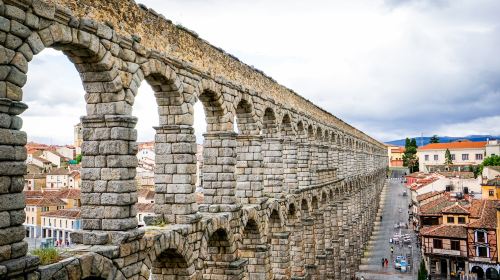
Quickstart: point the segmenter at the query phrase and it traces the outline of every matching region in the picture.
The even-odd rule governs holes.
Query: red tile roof
[[[496,229],[497,225],[497,219],[496,215],[498,203],[498,201],[492,200],[484,200],[483,206],[481,209],[480,217],[479,219],[468,224],[468,227],[473,228],[475,228]]]
[[[458,204],[454,204],[454,205],[446,207],[441,211],[442,213],[451,214],[462,214],[466,215],[470,214],[469,210],[467,209],[463,206]]]
[[[49,217],[58,217],[63,218],[76,219],[80,218],[80,212],[81,214],[80,208],[71,208],[67,209],[62,209],[54,211],[49,212],[45,212],[40,216]]]
[[[420,202],[424,201],[425,200],[429,199],[433,197],[441,194],[445,192],[443,191],[433,191],[431,192],[430,192],[420,195],[417,196],[417,201]]]
[[[33,206],[63,206],[67,203],[58,198],[52,197],[39,197],[35,198],[31,197],[32,198],[26,198],[25,201],[26,205]]]
[[[443,237],[448,238],[455,238],[466,239],[467,237],[467,233],[466,228],[467,227],[463,226],[443,224],[441,225],[432,226],[428,227],[424,227],[420,230],[420,234],[423,236]]]
[[[487,142],[477,142],[467,141],[463,141],[461,142],[437,143],[431,143],[424,146],[418,148],[418,150],[436,150],[455,149],[472,149],[485,148]]]

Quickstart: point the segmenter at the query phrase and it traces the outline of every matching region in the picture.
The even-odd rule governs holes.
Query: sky
[[[420,135],[463,136],[474,134],[500,135],[500,16],[500,0],[369,0],[331,1],[257,0],[251,1],[227,0],[137,0],[173,21],[195,31],[202,38],[234,55],[246,63],[254,66],[324,109],[380,141],[387,141]],[[30,139],[56,144],[71,143],[73,139],[73,126],[85,112],[84,93],[77,71],[63,55],[54,50],[45,50],[30,63],[24,99],[30,107],[23,115],[24,127]],[[153,140],[153,127],[158,123],[153,94],[147,83],[143,83],[137,96],[133,114],[139,118],[137,128],[140,141]],[[202,107],[195,108],[195,129],[199,143],[205,127]]]

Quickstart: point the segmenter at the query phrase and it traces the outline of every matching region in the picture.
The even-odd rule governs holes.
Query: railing
[[[444,249],[430,248],[431,253],[436,254],[444,255],[457,256],[467,257],[467,256],[466,252],[458,250]]]

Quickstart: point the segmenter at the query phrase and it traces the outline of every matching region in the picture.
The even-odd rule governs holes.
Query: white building
[[[53,164],[59,168],[60,166],[61,168],[62,163],[69,160],[57,152],[55,151],[48,150],[44,150],[40,156],[40,157],[49,161]]]
[[[486,146],[486,155],[487,157],[493,155],[500,155],[500,140],[496,139],[498,140],[488,140]]]
[[[60,241],[58,243],[62,245],[67,245],[71,244],[70,233],[77,230],[81,230],[80,208],[72,208],[68,209],[64,209],[48,212],[42,213],[41,217],[42,219],[42,238],[54,238],[55,242]]]
[[[77,171],[70,171],[64,168],[58,168],[49,172],[46,177],[46,190],[55,190],[63,188],[79,188],[80,180],[80,173]]]
[[[449,170],[464,171],[465,167],[481,164],[486,154],[486,142],[456,141],[457,142],[443,143],[434,143],[428,144],[417,149],[417,154],[419,161],[419,170],[424,172],[445,171]],[[451,152],[452,165],[445,165],[445,154],[447,149]]]
[[[56,152],[62,156],[71,160],[75,159],[76,155],[76,149],[72,146],[62,146],[56,148]]]

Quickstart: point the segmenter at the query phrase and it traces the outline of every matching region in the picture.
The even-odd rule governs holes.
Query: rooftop
[[[467,238],[467,234],[466,227],[464,226],[451,225],[447,224],[441,224],[443,225],[439,225],[421,228],[420,235],[425,236],[439,237],[454,238],[465,239]]]
[[[80,212],[81,214],[80,208],[69,208],[67,209],[62,209],[54,211],[42,213],[42,216],[47,217],[58,217],[63,218],[76,219],[80,218]]]
[[[483,142],[461,141],[460,142],[456,141],[457,142],[441,143],[431,143],[424,146],[418,148],[418,150],[437,150],[456,149],[478,149],[485,148],[487,142],[483,141]]]

